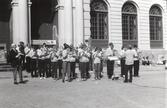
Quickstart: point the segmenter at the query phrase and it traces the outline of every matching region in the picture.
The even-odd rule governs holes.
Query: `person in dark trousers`
[[[20,77],[20,83],[24,83],[23,78],[23,73],[22,72],[25,68],[25,53],[24,48],[25,50],[24,43],[25,42],[19,42],[19,44],[17,48],[16,48],[20,56],[19,59],[18,63],[19,61],[17,69],[19,71]]]
[[[58,79],[62,78],[62,68],[63,60],[62,62],[63,58],[62,53],[62,49],[59,48],[57,53],[58,57],[58,68],[57,66],[58,70],[58,75],[57,78],[58,76],[57,80]]]
[[[71,47],[70,52],[70,57],[71,55],[70,60],[71,74],[71,78],[72,80],[76,78],[75,74],[76,76],[75,68],[76,70],[76,52],[74,48],[75,47]]]
[[[22,73],[21,74],[19,70],[18,72],[19,67],[20,63],[19,65],[19,61],[21,58],[20,52],[19,54],[16,48],[16,44],[11,44],[11,48],[9,53],[10,57],[10,61],[11,65],[13,68],[13,74],[14,80],[14,84],[18,84],[17,79],[17,74],[19,74],[20,83],[22,83],[23,82]]]
[[[37,57],[38,58],[37,52],[33,47],[32,49],[32,53],[30,66],[31,68],[31,76],[34,77],[38,77],[37,69],[38,69],[37,65],[38,61]]]
[[[125,74],[125,59],[124,55],[126,50],[128,49],[123,46],[120,54],[120,58],[121,68],[121,76],[122,78]]]
[[[20,63],[21,64],[20,67],[20,71],[26,70],[25,69],[26,65],[25,64],[25,49],[24,42],[20,41],[22,42],[19,42],[19,44],[17,48],[17,49],[21,56]]]
[[[113,75],[114,67],[114,60],[110,60],[109,57],[113,57],[114,55],[114,47],[113,43],[109,43],[109,46],[106,51],[107,61],[107,73],[108,79],[111,79]]]
[[[51,64],[52,70],[51,74],[52,72],[52,77],[54,80],[58,80],[58,72],[57,74],[58,61],[57,49],[55,48],[54,47],[52,52],[51,50]]]
[[[83,44],[79,52],[79,64],[80,62],[79,66],[80,64],[81,79],[82,81],[86,81],[88,77],[87,74],[88,76],[89,67],[88,63],[89,63],[90,54],[87,50],[87,47],[84,45]]]
[[[31,59],[30,55],[31,57],[30,51],[31,53],[31,46],[28,44],[27,44],[24,50],[25,52],[26,65],[25,66],[27,72],[30,73],[31,71]]]
[[[135,59],[137,55],[135,51],[133,49],[132,51],[132,46],[130,45],[129,44],[128,49],[125,53],[125,80],[124,81],[125,83],[130,82],[131,84],[132,80],[132,70],[134,63],[134,57]]]
[[[94,61],[94,68],[95,80],[100,80],[101,78],[101,68],[102,64],[101,66],[102,53],[101,48],[96,48],[96,49],[93,55]]]
[[[41,48],[37,50],[38,58],[38,65],[39,69],[38,67],[39,71],[38,69],[39,73],[40,79],[45,79],[46,77],[46,71],[47,67],[46,62],[46,58],[47,52],[46,45],[44,42]]]
[[[134,77],[139,77],[139,73],[140,59],[140,52],[137,46],[138,45],[134,45],[134,49],[132,49],[136,52],[137,56],[138,57],[134,58]]]

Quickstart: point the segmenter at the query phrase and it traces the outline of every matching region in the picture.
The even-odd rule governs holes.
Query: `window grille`
[[[150,20],[150,47],[153,48],[163,48],[163,43],[162,28],[162,13],[160,8],[156,6],[152,6],[150,10],[150,14],[149,12],[150,16],[149,18]]]
[[[123,6],[122,11],[122,35],[123,45],[131,44],[133,45],[137,45],[138,40],[137,31],[138,33],[137,28],[137,11],[136,7],[132,4],[131,3],[127,3]]]
[[[92,0],[91,7],[91,21],[90,19],[91,25],[91,38],[94,39],[98,39],[102,40],[104,39],[108,39],[108,18],[107,5],[101,0],[94,0],[93,2]]]

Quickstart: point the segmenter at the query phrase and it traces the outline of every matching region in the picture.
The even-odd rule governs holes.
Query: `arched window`
[[[153,48],[163,48],[163,43],[162,28],[162,14],[161,10],[157,5],[156,7],[155,5],[151,7],[149,14],[150,18],[149,16],[150,22],[150,47]]]
[[[107,46],[108,42],[108,9],[106,3],[102,0],[92,0],[91,5],[90,3],[91,11],[90,13],[91,17],[91,21],[90,19],[91,25],[91,32],[92,44],[95,44],[92,46],[99,46],[103,47],[106,43]]]
[[[124,4],[122,8],[122,35],[123,45],[131,44],[133,45],[137,45],[138,43],[138,38],[137,33],[138,35],[137,31],[138,33],[137,28],[137,8],[131,3],[128,2]]]

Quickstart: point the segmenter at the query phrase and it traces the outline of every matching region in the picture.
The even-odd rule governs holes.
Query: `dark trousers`
[[[63,77],[62,76],[62,67],[63,61],[62,60],[58,60],[58,65],[57,69],[58,67],[59,78]]]
[[[26,70],[27,72],[31,72],[31,58],[30,57],[26,57]]]
[[[86,78],[90,78],[90,76],[89,72],[90,68],[89,64],[91,63],[87,62],[86,63]]]
[[[22,70],[21,66],[16,67],[18,68],[14,68],[13,72],[14,82],[17,82],[17,73],[19,76],[19,82],[23,82],[23,77]]]
[[[123,59],[121,59],[121,76],[125,75],[125,60]]]
[[[82,80],[83,78],[87,78],[87,73],[88,67],[87,62],[80,62],[80,68],[81,76]]]
[[[62,80],[64,81],[67,74],[68,81],[72,80],[70,79],[71,71],[70,62],[63,61],[63,66],[62,64],[63,69],[62,74]]]
[[[114,66],[114,61],[107,60],[107,74],[109,79],[113,76]]]
[[[133,65],[125,65],[125,71],[126,69],[125,74],[125,82],[129,82],[127,81],[132,82],[132,71]]]
[[[46,61],[41,59],[40,58],[38,63],[39,67],[39,76],[41,77],[45,77],[46,73],[46,68],[47,64],[46,66]]]
[[[139,60],[135,60],[137,61],[134,61],[134,76],[139,76]]]
[[[46,69],[46,77],[51,77],[51,60],[49,59],[45,59]]]
[[[89,61],[90,59],[89,64],[89,70],[92,71],[93,71],[93,58],[91,56],[90,58]]]
[[[100,79],[101,77],[101,63],[95,63],[94,66],[95,79]]]
[[[75,70],[76,66],[76,62],[70,62],[71,70],[71,78],[74,79],[76,78],[75,73],[76,75]]]
[[[52,79],[53,78],[55,79],[59,77],[58,73],[57,72],[58,63],[56,62],[51,62],[52,72],[51,71],[52,75]]]
[[[38,76],[37,73],[37,59],[33,59],[31,58],[30,66],[31,70],[30,68],[31,72],[31,77],[37,77]]]

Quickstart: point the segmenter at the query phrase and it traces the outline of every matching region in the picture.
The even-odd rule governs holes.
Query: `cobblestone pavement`
[[[107,79],[105,71],[106,71],[106,67],[104,70],[104,78],[99,81],[94,81],[91,79],[87,81],[77,81],[62,83],[61,80],[56,81],[50,78],[43,80],[38,79],[40,78],[30,78],[29,74],[23,73],[28,77],[23,79],[29,81],[25,84],[13,85],[12,72],[0,72],[0,108],[166,108],[165,103],[167,102],[165,99],[167,91],[166,81],[166,76],[165,72],[167,72],[164,68],[164,66],[151,66],[153,67],[146,66],[142,66],[140,72],[140,77],[133,79],[133,83],[123,83],[123,78],[116,81],[111,80]],[[119,72],[118,66],[115,70],[115,72]]]

